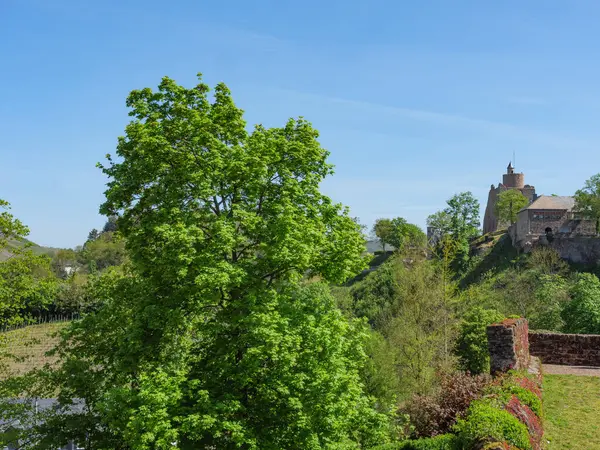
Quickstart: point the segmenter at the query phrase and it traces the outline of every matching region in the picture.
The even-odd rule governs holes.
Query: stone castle
[[[550,245],[556,249],[563,258],[576,262],[589,263],[595,263],[600,260],[600,242],[596,228],[596,221],[582,216],[577,211],[574,197],[569,196],[543,195],[538,195],[533,186],[525,184],[525,177],[523,173],[515,173],[513,165],[509,163],[506,174],[503,175],[503,181],[496,187],[492,185],[488,196],[488,200],[485,212],[483,228],[483,233],[491,233],[506,228],[514,246],[527,252],[537,245]],[[515,224],[501,223],[494,212],[499,193],[510,189],[519,190],[529,201],[529,205],[517,212],[517,219]]]
[[[525,175],[522,173],[515,173],[514,168],[511,161],[507,167],[507,171],[503,176],[502,182],[496,188],[492,183],[490,190],[483,223],[483,230],[484,234],[494,232],[501,228],[506,228],[511,224],[507,223],[499,223],[495,212],[495,208],[498,195],[504,191],[512,189],[518,189],[528,199],[530,204],[537,198],[534,186],[525,184]]]

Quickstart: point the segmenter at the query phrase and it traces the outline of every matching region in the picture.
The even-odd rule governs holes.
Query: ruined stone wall
[[[600,237],[573,236],[555,236],[552,242],[548,243],[545,238],[541,239],[538,245],[548,245],[556,250],[562,258],[575,263],[588,264],[597,264],[600,260]]]
[[[575,236],[587,236],[596,237],[596,221],[588,219],[570,219],[562,225],[563,226],[559,229],[559,233],[568,233]]]
[[[589,335],[529,332],[529,347],[531,355],[541,358],[542,363],[551,364],[568,365],[591,366],[600,366],[600,335]]]
[[[535,187],[530,185],[525,185],[525,187],[521,189],[520,190],[524,196],[528,199],[530,204],[537,198],[535,190]]]
[[[528,324],[527,319],[507,319],[497,324],[493,324],[487,327],[488,347],[490,357],[491,373],[495,374],[513,369],[526,369],[529,367],[530,359],[528,333]]]
[[[493,232],[497,230],[497,220],[494,208],[495,208],[499,188],[495,188],[492,184],[488,195],[488,199],[485,211],[483,225],[483,233],[485,234]]]
[[[515,234],[516,238],[512,240],[514,246],[515,242],[520,243],[525,240],[526,240],[529,234],[529,229],[528,210],[523,210],[517,214],[517,222],[513,225],[515,228]]]

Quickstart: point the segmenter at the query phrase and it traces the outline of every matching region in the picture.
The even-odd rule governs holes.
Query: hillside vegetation
[[[9,239],[5,248],[0,248],[0,261],[6,260],[12,254],[15,249],[22,248],[27,245],[32,252],[37,255],[47,255],[53,257],[61,250],[60,248],[48,247],[41,246],[30,241],[26,239]]]

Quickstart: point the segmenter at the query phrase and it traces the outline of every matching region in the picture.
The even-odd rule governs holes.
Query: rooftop
[[[564,210],[571,211],[575,206],[575,201],[574,197],[570,196],[551,196],[541,195],[528,206],[522,209],[521,211],[530,209],[543,210]]]

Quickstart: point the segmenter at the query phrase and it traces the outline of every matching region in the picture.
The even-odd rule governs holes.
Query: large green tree
[[[387,250],[386,249],[386,245],[391,243],[390,241],[392,237],[394,229],[391,219],[385,218],[380,218],[375,221],[372,230],[372,234],[378,239],[382,246],[383,251]]]
[[[500,222],[512,224],[516,222],[518,212],[529,204],[529,200],[517,189],[511,189],[503,191],[499,194],[496,202],[495,209],[496,214]]]
[[[584,187],[575,193],[576,206],[576,210],[582,213],[589,218],[596,220],[596,231],[600,233],[600,174],[596,174],[586,181]]]
[[[426,244],[427,239],[425,233],[416,225],[409,223],[402,217],[398,217],[391,220],[392,232],[388,242],[399,251],[410,249],[423,248]]]
[[[424,247],[426,243],[426,236],[418,226],[407,222],[403,217],[397,217],[392,219],[382,218],[376,220],[372,232],[379,240],[384,251],[387,244],[392,245],[395,249],[399,251],[405,248],[413,248]]]
[[[474,237],[479,233],[480,221],[480,206],[479,201],[475,198],[471,192],[463,192],[453,196],[447,201],[448,207],[444,210],[450,218],[450,233],[457,239],[470,239]]]
[[[289,120],[282,128],[257,127],[250,133],[225,84],[216,85],[213,102],[204,83],[188,89],[165,77],[157,90],[145,89],[132,92],[127,101],[133,119],[118,142],[117,157],[101,168],[110,179],[101,213],[120,216],[116,225],[126,240],[132,268],[123,276],[109,269],[93,287],[106,305],[73,326],[60,351],[64,365],[50,376],[61,389],[61,399],[84,398],[89,408],[77,416],[48,418],[37,430],[46,439],[86,438],[89,448],[182,449],[319,449],[366,446],[385,439],[387,428],[382,416],[372,409],[360,383],[359,370],[364,358],[362,326],[344,319],[324,285],[303,283],[314,276],[330,282],[340,282],[364,268],[364,239],[357,224],[343,207],[320,193],[319,184],[332,171],[315,129],[303,119]]]
[[[429,216],[427,220],[427,225],[433,229],[433,233],[436,238],[436,245],[439,255],[451,255],[452,263],[452,270],[459,276],[464,274],[468,268],[470,247],[468,242],[478,235],[480,223],[479,212],[479,202],[471,192],[462,192],[451,197],[447,202],[447,207],[443,210]]]

